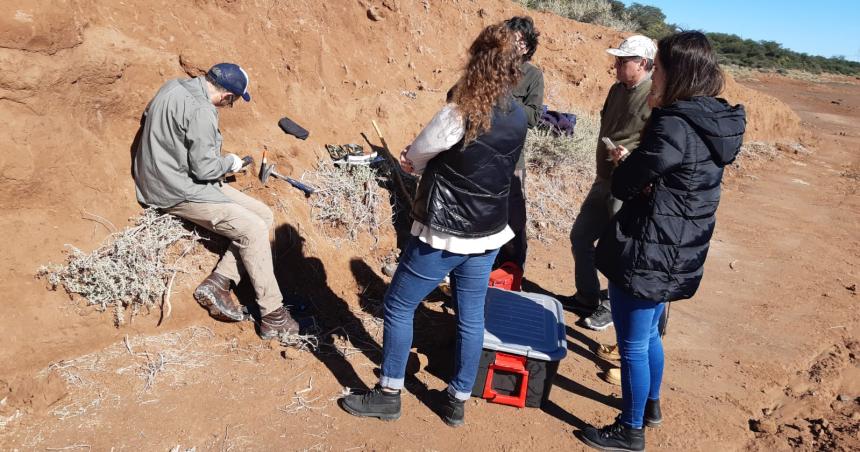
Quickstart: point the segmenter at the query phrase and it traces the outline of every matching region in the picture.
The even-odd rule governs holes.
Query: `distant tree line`
[[[860,62],[850,61],[841,56],[831,58],[792,51],[783,47],[780,43],[773,41],[758,41],[742,38],[734,34],[716,33],[706,33],[723,63],[758,69],[788,70],[792,69],[815,73],[830,73],[860,76]],[[660,8],[633,2],[629,7],[619,0],[515,0],[530,8],[548,11],[582,22],[594,23],[614,28],[622,31],[635,32],[657,39],[681,30],[676,24],[666,22],[666,17]]]

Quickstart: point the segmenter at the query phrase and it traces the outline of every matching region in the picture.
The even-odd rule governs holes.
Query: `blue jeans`
[[[609,287],[609,295],[612,308],[611,310],[621,357],[622,412],[620,421],[633,428],[642,428],[646,399],[659,400],[664,363],[664,356],[661,337],[657,329],[666,304],[661,302],[637,298],[610,282]]]
[[[490,272],[498,249],[479,254],[463,255],[435,249],[413,236],[403,253],[384,300],[383,359],[380,386],[400,390],[404,385],[406,365],[413,338],[413,320],[415,311],[421,302],[450,273],[452,291],[457,308],[458,338],[455,353],[455,370],[454,377],[449,384],[448,391],[459,400],[468,400],[476,377],[483,342],[484,326],[484,307]]]

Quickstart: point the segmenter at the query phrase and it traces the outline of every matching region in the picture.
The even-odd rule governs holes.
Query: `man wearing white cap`
[[[575,277],[576,291],[571,301],[571,307],[587,315],[584,322],[587,327],[596,330],[603,330],[612,325],[612,320],[608,297],[602,294],[594,262],[595,244],[612,217],[620,208],[620,202],[610,195],[611,177],[614,165],[608,158],[608,148],[600,139],[607,137],[615,144],[632,150],[638,146],[641,131],[650,116],[651,110],[647,103],[647,97],[651,87],[651,74],[657,47],[651,39],[641,35],[634,35],[624,40],[618,48],[611,48],[606,51],[615,57],[614,64],[617,82],[610,89],[601,111],[601,123],[596,152],[596,178],[582,205],[571,232],[572,249],[575,263]]]
[[[134,157],[133,171],[138,201],[144,205],[161,209],[230,239],[231,245],[214,270],[195,290],[194,297],[216,319],[238,321],[244,318],[242,310],[231,294],[231,284],[238,284],[243,274],[247,274],[254,289],[260,311],[260,336],[266,339],[285,333],[296,333],[299,328],[282,303],[283,298],[274,274],[268,229],[273,225],[273,214],[265,204],[221,182],[223,176],[240,170],[244,162],[235,154],[222,155],[222,138],[218,125],[218,108],[230,107],[240,98],[250,102],[248,75],[240,66],[229,63],[218,63],[204,75],[195,78],[171,80],[164,84],[145,109],[144,120]]]

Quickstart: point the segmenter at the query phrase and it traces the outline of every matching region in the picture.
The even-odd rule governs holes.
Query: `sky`
[[[790,50],[829,57],[841,55],[850,60],[860,61],[860,1],[854,0],[788,0],[784,1],[766,0],[635,0],[639,3],[659,7],[667,17],[665,22],[678,24],[681,28],[735,34],[747,39],[777,41]],[[623,1],[628,6],[635,1],[629,0]]]

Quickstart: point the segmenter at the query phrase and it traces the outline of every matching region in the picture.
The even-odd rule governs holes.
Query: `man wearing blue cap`
[[[274,274],[268,233],[274,219],[271,210],[264,204],[223,183],[221,178],[242,168],[244,162],[235,153],[221,154],[222,137],[218,127],[218,108],[229,107],[239,98],[250,101],[248,74],[240,67],[230,63],[220,63],[212,67],[205,75],[190,79],[176,79],[165,83],[146,107],[144,123],[134,158],[133,171],[138,202],[161,209],[230,239],[232,243],[214,270],[194,292],[194,297],[214,317],[222,320],[239,321],[245,316],[230,292],[231,284],[238,284],[242,273],[247,273],[254,288],[261,315],[259,327],[261,337],[267,339],[298,332],[298,325],[283,305],[281,293]]]

